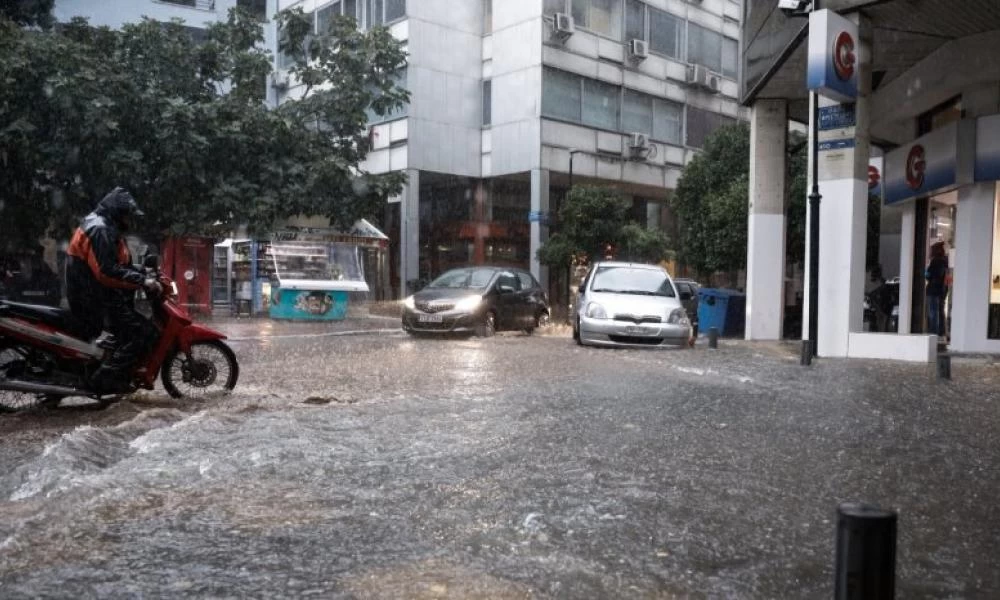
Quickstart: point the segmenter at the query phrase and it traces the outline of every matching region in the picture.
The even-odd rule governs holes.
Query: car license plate
[[[650,335],[652,332],[645,328],[641,326],[625,326],[625,333],[631,335]]]
[[[418,322],[431,323],[443,323],[443,316],[437,315],[422,314],[418,316]]]

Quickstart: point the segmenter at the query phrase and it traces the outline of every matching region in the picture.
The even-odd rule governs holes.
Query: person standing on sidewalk
[[[930,253],[931,258],[925,273],[925,277],[927,281],[926,292],[929,333],[937,334],[940,339],[944,337],[943,301],[947,294],[946,278],[948,271],[948,262],[944,248],[944,242],[937,242],[931,246]]]

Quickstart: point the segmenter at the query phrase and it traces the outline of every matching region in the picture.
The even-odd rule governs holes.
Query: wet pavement
[[[899,510],[898,598],[1000,598],[1000,472],[1000,365],[956,359],[951,382],[937,382],[932,365],[823,360],[807,370],[798,366],[798,346],[722,342],[719,350],[620,351],[579,348],[566,336],[505,335],[492,339],[411,340],[397,331],[393,321],[371,318],[326,327],[247,320],[216,323],[232,334],[243,373],[236,394],[203,402],[174,402],[160,392],[139,396],[98,412],[72,408],[0,418],[0,597],[645,598],[831,598],[835,509],[840,501],[865,500]]]

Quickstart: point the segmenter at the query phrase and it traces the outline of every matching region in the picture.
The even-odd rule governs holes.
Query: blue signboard
[[[818,147],[818,151],[837,150],[849,149],[855,147],[855,139],[850,138],[848,139],[829,140],[821,142]]]
[[[854,127],[856,124],[856,113],[854,104],[846,104],[842,105],[825,106],[819,108],[819,130],[824,131]]]
[[[348,302],[348,291],[318,291],[283,289],[274,289],[272,293],[272,300],[269,312],[271,318],[282,319],[324,321],[342,320],[346,317]]]
[[[528,219],[529,223],[549,224],[549,215],[547,212],[535,211],[531,211],[528,215]]]
[[[854,102],[858,94],[858,75],[860,68],[858,57],[860,46],[858,39],[858,28],[856,24],[828,9],[811,12],[809,19],[809,36],[807,58],[807,88],[838,102]]]

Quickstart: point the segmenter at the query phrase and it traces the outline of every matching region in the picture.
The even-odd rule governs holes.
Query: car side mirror
[[[681,292],[680,295],[680,300],[683,301],[687,301],[691,300],[693,296],[690,292]]]
[[[515,291],[513,287],[508,285],[497,285],[497,289],[500,294],[509,294]]]
[[[148,255],[144,258],[143,265],[145,268],[155,270],[159,268],[159,260],[157,255],[153,254],[152,255]]]

